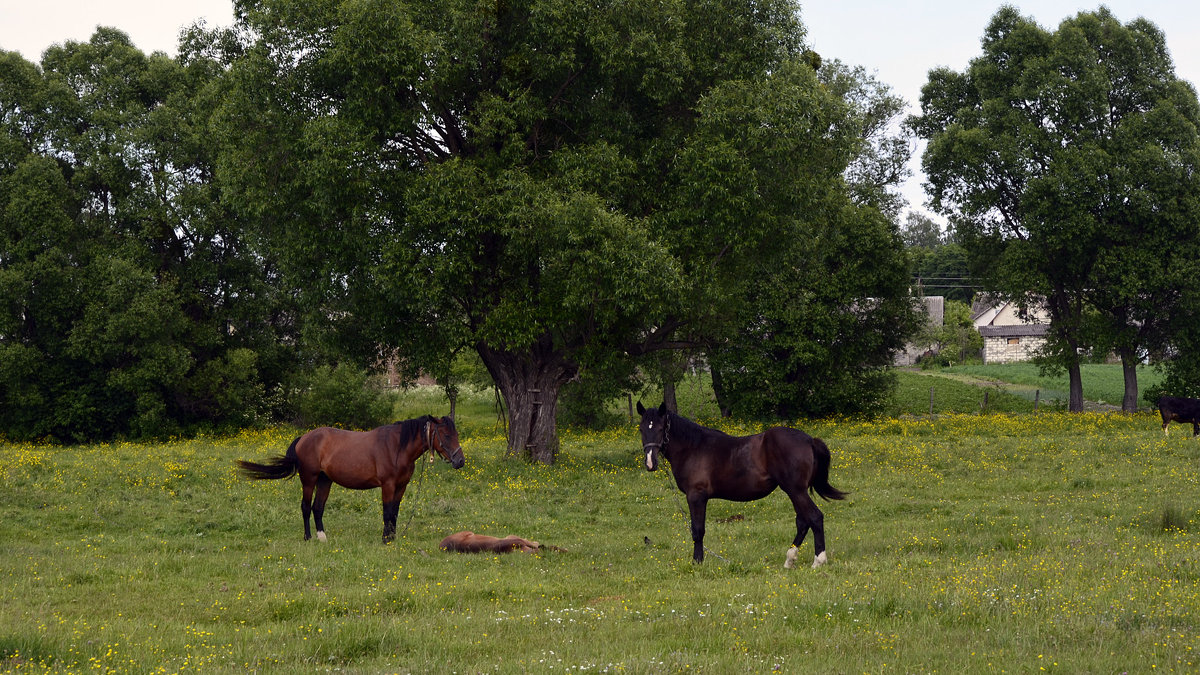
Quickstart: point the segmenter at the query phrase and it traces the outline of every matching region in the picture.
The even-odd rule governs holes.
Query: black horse
[[[845,499],[846,494],[829,485],[830,452],[824,442],[801,431],[784,427],[775,427],[751,436],[733,437],[717,430],[707,428],[667,410],[665,403],[657,409],[646,410],[640,401],[636,407],[641,416],[640,429],[647,471],[657,470],[660,454],[669,461],[677,486],[686,496],[690,512],[695,563],[703,563],[706,508],[709,499],[717,498],[735,501],[751,501],[765,497],[779,487],[789,496],[795,509],[797,533],[785,559],[785,567],[793,568],[799,547],[810,528],[814,535],[814,568],[826,563],[823,514],[807,492],[812,491],[829,500]]]

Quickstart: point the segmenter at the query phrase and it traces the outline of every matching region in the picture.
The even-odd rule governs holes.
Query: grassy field
[[[1066,374],[1055,376],[1043,376],[1036,365],[1029,363],[954,366],[941,371],[955,375],[965,375],[1001,381],[1020,386],[1009,389],[1031,399],[1033,390],[1041,390],[1041,400],[1049,402],[1053,405],[1056,400],[1064,404],[1069,397],[1069,380]],[[1120,406],[1124,395],[1124,378],[1121,366],[1116,364],[1083,364],[1081,368],[1081,380],[1085,400],[1106,404]],[[1138,367],[1139,408],[1148,410],[1153,407],[1141,397],[1141,392],[1161,382],[1161,375],[1151,366]]]
[[[1036,365],[1025,363],[974,365],[928,370],[899,369],[894,371],[899,385],[884,410],[885,415],[895,417],[909,415],[1035,412],[1035,395],[1038,411],[1066,409],[1068,382],[1066,376],[1043,376]],[[1121,366],[1113,364],[1085,364],[1081,370],[1085,399],[1089,402],[1119,407],[1123,396],[1124,386]],[[697,376],[689,376],[676,388],[680,413],[694,419],[715,422],[720,417],[709,375],[702,373]],[[471,391],[467,388],[460,396],[458,406],[470,430],[495,430],[497,421],[494,390]],[[405,419],[432,412],[442,413],[448,409],[448,400],[439,388],[429,387],[407,391],[395,407],[396,419]],[[1162,378],[1152,367],[1139,368],[1139,387],[1143,390],[1158,383]],[[660,391],[650,390],[638,396],[651,406],[662,400]],[[624,413],[630,408],[626,399],[610,403],[614,411]],[[1140,408],[1149,411],[1153,407],[1139,399]]]
[[[832,484],[853,494],[844,502],[824,503],[831,564],[817,570],[781,567],[794,525],[790,506],[780,493],[754,503],[711,502],[705,564],[695,567],[680,499],[667,471],[644,472],[633,427],[603,433],[566,432],[560,464],[547,468],[504,459],[504,443],[480,402],[481,418],[463,423],[468,465],[457,473],[442,461],[422,467],[400,509],[401,535],[393,545],[381,546],[379,493],[334,489],[326,515],[329,542],[301,541],[298,481],[252,483],[236,475],[232,460],[280,454],[295,432],[280,430],[163,443],[53,447],[6,443],[0,473],[0,670],[7,672],[624,672],[1195,672],[1200,662],[1200,445],[1179,430],[1166,439],[1150,415],[998,414],[827,421],[805,425],[833,448]],[[538,556],[458,556],[436,550],[442,536],[461,529],[496,535],[514,533],[567,549]],[[734,434],[757,429],[728,423]],[[810,540],[801,561],[812,561]]]

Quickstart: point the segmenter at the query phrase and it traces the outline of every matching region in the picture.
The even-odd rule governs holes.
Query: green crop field
[[[649,473],[639,466],[639,443],[632,427],[601,433],[566,432],[559,464],[538,467],[504,457],[503,437],[481,418],[463,436],[469,464],[457,472],[441,461],[420,468],[400,509],[400,538],[382,546],[379,492],[334,488],[326,515],[329,542],[302,541],[298,481],[252,483],[235,474],[233,460],[281,453],[295,432],[280,430],[152,444],[119,443],[73,447],[5,444],[0,474],[0,670],[12,672],[625,672],[1194,672],[1200,663],[1200,447],[1178,424],[1166,438],[1151,415],[1042,413],[822,421],[804,426],[827,440],[833,452],[832,484],[853,494],[845,502],[823,503],[831,564],[818,569],[781,567],[793,532],[793,515],[782,493],[753,503],[711,502],[705,564],[692,565],[687,523],[668,471]],[[465,556],[438,551],[441,537],[462,529],[501,536],[513,533],[566,549],[541,555]],[[746,434],[758,427],[728,423],[727,431]],[[801,561],[812,561],[811,539]]]

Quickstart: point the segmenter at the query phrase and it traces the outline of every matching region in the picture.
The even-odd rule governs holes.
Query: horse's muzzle
[[[454,469],[461,469],[465,464],[465,457],[461,447],[455,449],[450,455],[447,460]]]
[[[643,447],[645,454],[645,468],[649,471],[655,471],[658,467],[658,457],[660,445],[658,444],[647,444]]]

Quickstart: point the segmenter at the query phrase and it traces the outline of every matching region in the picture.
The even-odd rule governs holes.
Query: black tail
[[[276,479],[286,479],[297,473],[298,465],[296,451],[296,445],[300,438],[293,441],[284,455],[274,458],[263,464],[242,460],[237,460],[237,464],[244,475],[250,478],[261,480]]]
[[[809,489],[827,500],[843,500],[848,494],[831,486],[829,482],[829,473],[831,462],[831,452],[821,439],[813,437],[812,442],[813,452],[816,465],[813,477]]]

